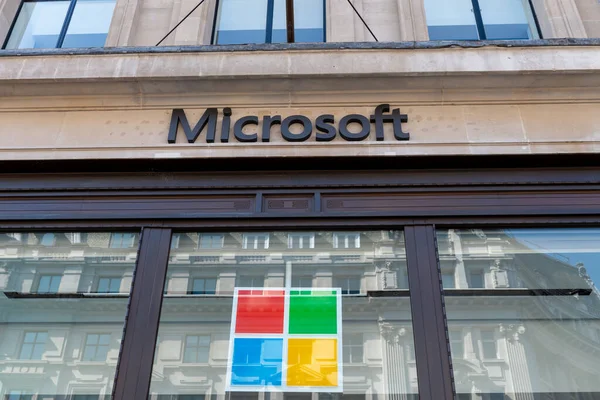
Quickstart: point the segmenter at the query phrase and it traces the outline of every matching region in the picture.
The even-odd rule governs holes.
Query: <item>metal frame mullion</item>
[[[416,225],[404,227],[406,247],[408,275],[415,349],[419,396],[420,400],[453,400],[453,386],[445,310],[443,299],[436,244],[435,229],[433,225]]]
[[[267,4],[266,27],[266,32],[265,43],[272,43],[273,26],[274,10],[274,0],[267,0]]]
[[[63,43],[72,17],[76,6],[77,0],[71,0],[71,2],[67,11],[63,25],[60,33],[59,36],[56,47],[58,48],[62,48]]]
[[[479,2],[478,0],[471,0],[472,2],[473,10],[475,17],[477,28],[479,35],[479,39],[482,40],[486,40],[487,38],[483,21],[480,7]]]
[[[113,400],[147,400],[149,392],[159,323],[171,241],[172,230],[163,228],[143,228],[142,234],[125,329],[125,333],[113,391]]]

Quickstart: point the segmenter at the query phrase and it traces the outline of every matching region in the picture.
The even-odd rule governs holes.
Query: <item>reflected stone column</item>
[[[388,396],[385,398],[391,400],[407,400],[407,369],[404,351],[404,342],[408,332],[407,329],[396,326],[391,323],[387,322],[382,317],[378,321],[380,333],[382,337],[383,355],[383,364],[384,380]]]
[[[505,336],[508,360],[508,364],[511,372],[514,395],[514,400],[534,400],[533,391],[530,377],[525,349],[522,340],[522,336],[527,329],[522,325],[512,325],[500,325],[500,332]]]

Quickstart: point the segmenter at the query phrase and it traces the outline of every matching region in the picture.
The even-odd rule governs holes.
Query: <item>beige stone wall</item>
[[[595,38],[600,37],[600,2],[597,0],[575,0],[579,14],[581,18],[586,31],[587,37],[591,37]]]
[[[411,135],[410,141],[401,142],[394,140],[390,124],[386,124],[386,141],[375,142],[373,128],[370,139],[362,142],[346,142],[338,136],[333,142],[319,143],[312,138],[302,143],[290,143],[283,140],[278,127],[273,127],[270,143],[238,143],[230,133],[230,142],[207,144],[203,133],[195,144],[188,144],[181,128],[175,145],[167,143],[171,109],[104,111],[0,112],[0,133],[3,143],[0,153],[0,160],[49,159],[163,158],[277,157],[286,156],[306,157],[319,156],[366,156],[511,154],[587,153],[600,151],[600,115],[597,104],[457,105],[416,106],[409,104],[394,104],[410,117],[404,127]],[[282,107],[233,108],[233,118],[249,115],[283,115],[304,114],[313,120],[322,113],[334,113],[337,121],[346,114],[355,113],[370,115],[375,107],[348,105],[344,107],[326,106],[294,108]],[[185,111],[191,124],[195,124],[204,110],[190,108]],[[253,126],[245,131],[256,131]]]

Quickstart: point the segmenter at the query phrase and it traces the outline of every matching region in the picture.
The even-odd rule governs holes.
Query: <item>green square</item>
[[[289,322],[289,334],[337,334],[337,298],[334,292],[314,291],[311,293],[292,291],[290,295]]]

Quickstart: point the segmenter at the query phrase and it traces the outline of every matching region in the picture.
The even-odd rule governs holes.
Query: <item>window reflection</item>
[[[597,366],[597,355],[600,351],[600,294],[597,287],[600,276],[600,230],[596,229],[450,229],[438,232],[438,244],[448,321],[450,346],[458,399],[519,399],[584,400],[600,398],[600,371]],[[453,279],[443,277],[449,271],[453,271]]]
[[[83,233],[73,232],[22,232],[18,233],[0,233],[0,399],[83,399],[106,400],[110,399],[122,335],[129,294],[137,252],[136,248],[111,248],[111,241],[116,236],[108,232]],[[133,233],[125,234],[119,233],[120,237],[130,237],[136,244],[139,236]]]
[[[394,399],[417,400],[418,394],[409,297],[373,297],[374,293],[396,293],[409,288],[398,285],[407,276],[403,232],[388,231],[360,232],[235,232],[218,234],[218,246],[201,245],[207,233],[177,232],[178,246],[171,249],[149,399],[157,400],[197,398],[218,400],[241,399],[272,400],[295,399]],[[326,382],[335,362],[343,363],[344,393],[283,393],[274,391],[254,393],[225,391],[227,362],[235,363],[236,378],[242,382],[276,381],[283,378],[279,372],[283,361],[274,342],[242,343],[248,351],[236,354],[235,360],[229,358],[229,347],[233,293],[235,288],[253,288],[251,294],[263,288],[340,288],[342,293],[342,341],[337,359],[329,355],[330,349],[322,343],[296,342],[290,354],[297,360],[293,372],[296,381]],[[327,354],[329,364],[321,359]],[[322,366],[313,366],[317,359]]]

